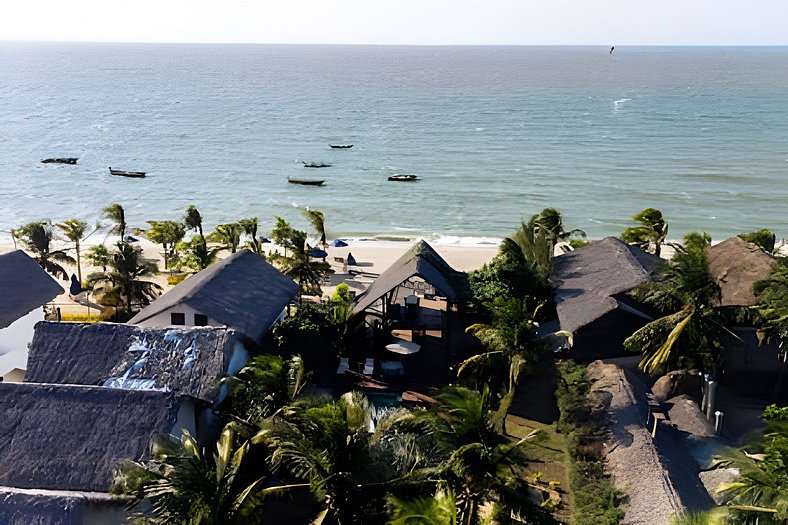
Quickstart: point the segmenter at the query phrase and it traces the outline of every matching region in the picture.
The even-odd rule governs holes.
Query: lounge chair
[[[367,375],[369,376],[373,375],[374,371],[374,358],[367,358],[365,362],[364,368],[363,375]]]
[[[348,369],[349,371],[349,362],[347,357],[342,357],[341,356],[339,365],[336,372],[338,374],[345,374]]]

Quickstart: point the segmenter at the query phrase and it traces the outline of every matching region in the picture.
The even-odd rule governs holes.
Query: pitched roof
[[[154,434],[171,431],[175,423],[180,402],[173,393],[67,385],[46,385],[22,383],[0,383],[0,464],[0,485],[22,488],[91,491],[107,491],[111,484],[114,466],[124,459],[141,460],[147,458],[150,440]]]
[[[425,240],[420,240],[404,254],[376,279],[365,292],[357,296],[353,305],[353,312],[358,313],[364,310],[387,293],[394,289],[413,276],[419,276],[433,286],[444,296],[452,300],[462,300],[470,297],[470,291],[467,274],[454,270]]]
[[[298,292],[298,286],[294,281],[277,270],[257,254],[243,249],[188,278],[157,299],[130,320],[128,324],[139,324],[150,318],[183,304],[255,340],[260,340],[275,322],[282,311]]]
[[[642,283],[651,280],[652,273],[664,262],[659,258],[645,252],[614,237],[608,237],[571,252],[555,257],[550,279],[555,289],[554,296],[558,315],[562,330],[574,332],[618,307],[618,302],[613,296],[630,290]]]
[[[236,333],[229,329],[212,327],[168,328],[142,327],[122,324],[102,323],[92,324],[43,322],[36,323],[34,336],[30,346],[25,382],[111,386],[123,388],[164,389],[212,402],[218,391],[220,379],[225,376],[237,339]]]
[[[737,237],[733,237],[707,248],[707,263],[710,274],[720,287],[721,294],[718,306],[749,306],[757,304],[758,300],[751,289],[756,281],[769,278],[775,259],[756,245]]]
[[[55,491],[36,489],[22,489],[0,486],[0,523],[8,525],[81,525],[85,522],[83,510],[86,504],[94,504],[99,503],[103,506],[110,505],[114,506],[120,511],[130,503],[123,498],[117,498],[104,493],[77,491]]]
[[[0,329],[6,328],[20,318],[37,308],[45,304],[64,292],[54,279],[41,268],[36,261],[20,250],[0,255]]]

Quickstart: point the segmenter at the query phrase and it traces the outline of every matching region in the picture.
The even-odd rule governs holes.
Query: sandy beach
[[[349,246],[338,248],[329,247],[327,259],[336,275],[331,284],[342,282],[347,273],[347,268],[334,258],[345,260],[350,253],[358,264],[352,270],[370,274],[380,274],[393,264],[396,260],[411,248],[416,241],[348,240]],[[450,265],[459,271],[469,271],[480,267],[494,257],[498,250],[497,244],[448,244],[429,242]],[[59,306],[63,312],[86,313],[86,307],[75,303],[68,294],[70,281],[56,280],[67,291],[52,301]],[[142,238],[135,244],[141,248],[146,259],[155,262],[161,271],[163,264],[162,247]],[[169,271],[162,271],[148,279],[160,284],[165,292],[172,287],[166,283]],[[53,248],[67,250],[70,255],[74,256],[73,244],[60,241],[55,241]],[[101,269],[90,266],[85,260],[83,255],[82,266],[83,279],[91,273]],[[13,243],[0,244],[0,254],[15,250]],[[335,286],[323,286],[324,295],[332,294]],[[70,274],[76,273],[76,265],[64,265]],[[95,243],[82,244],[81,250],[83,254]],[[281,248],[271,244],[270,251],[277,250],[281,252]],[[219,258],[229,256],[229,251],[222,251]],[[110,247],[114,241],[110,237],[106,243]]]

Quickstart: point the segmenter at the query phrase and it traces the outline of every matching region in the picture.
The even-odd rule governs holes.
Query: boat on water
[[[47,158],[40,161],[43,163],[53,163],[68,164],[73,165],[77,164],[78,158]]]
[[[321,162],[309,162],[309,163],[302,161],[304,167],[309,168],[321,168],[330,167],[333,165],[325,163]]]
[[[318,179],[310,179],[294,178],[288,177],[288,183],[294,184],[314,186],[322,186],[326,180]]]
[[[335,149],[349,149],[353,147],[353,144],[329,144],[330,148]]]
[[[411,174],[396,174],[388,177],[388,181],[415,181],[420,180],[418,176]]]
[[[111,175],[128,177],[135,178],[145,178],[147,172],[128,171],[113,169],[110,166],[109,169]]]

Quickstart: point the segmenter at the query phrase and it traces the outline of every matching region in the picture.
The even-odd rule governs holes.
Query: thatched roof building
[[[404,283],[414,277],[418,277],[433,287],[438,294],[451,301],[459,301],[468,299],[471,295],[467,274],[454,270],[426,241],[421,240],[396,261],[373,282],[366,291],[356,297],[352,306],[353,314],[359,314],[375,303],[394,291]]]
[[[87,523],[97,523],[108,525],[128,523],[126,508],[129,502],[124,499],[114,497],[104,493],[77,491],[53,491],[38,489],[23,489],[0,486],[0,523],[7,525],[83,525]]]
[[[174,324],[226,326],[258,342],[265,336],[290,302],[298,294],[298,286],[294,281],[277,270],[257,254],[243,249],[188,278],[160,297],[133,317],[128,323],[146,326],[169,326]],[[184,322],[172,322],[172,314],[183,315]],[[200,323],[193,319],[195,315],[204,317],[204,322]]]
[[[41,268],[36,261],[20,250],[0,255],[0,329],[6,328],[17,320],[37,308],[42,306],[64,292],[54,279]]]
[[[225,328],[205,327],[175,328],[151,328],[120,324],[102,323],[94,324],[40,322],[36,326],[29,353],[25,382],[90,385],[153,390],[165,390],[211,402],[215,400],[223,377],[235,373],[248,359],[234,331]]]
[[[0,385],[0,486],[16,488],[100,492],[107,492],[113,479],[113,470],[120,461],[127,459],[140,461],[148,457],[150,440],[156,433],[171,433],[175,427],[181,401],[173,393],[67,385],[46,385],[22,383]]]
[[[618,352],[624,339],[653,317],[648,309],[625,296],[626,292],[651,279],[663,260],[614,237],[608,237],[571,252],[558,256],[554,259],[550,280],[555,289],[554,296],[561,329],[575,334],[574,347],[579,352],[581,346],[593,346],[597,357]]]
[[[754,282],[770,278],[775,260],[773,256],[765,252],[758,246],[737,237],[733,237],[708,248],[707,253],[707,261],[709,273],[719,286],[721,292],[718,306],[751,306],[759,303],[752,290]]]

